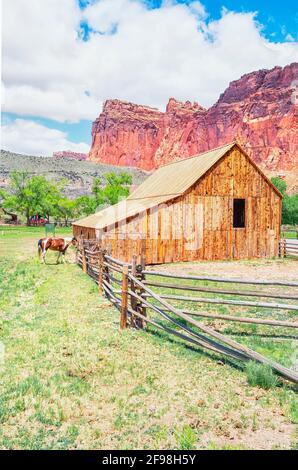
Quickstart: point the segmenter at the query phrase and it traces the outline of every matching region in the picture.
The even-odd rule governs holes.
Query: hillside
[[[66,179],[68,182],[65,189],[65,194],[69,197],[73,198],[83,194],[90,194],[93,178],[101,176],[106,173],[111,171],[118,173],[125,171],[132,175],[134,186],[139,184],[146,178],[146,173],[142,170],[131,168],[122,168],[116,167],[106,164],[100,164],[87,161],[80,161],[70,158],[37,157],[13,153],[5,150],[1,150],[0,165],[0,188],[6,188],[9,183],[9,175],[12,170],[25,171],[33,175],[43,175],[52,180]]]
[[[227,143],[236,139],[269,176],[278,175],[286,177],[290,191],[298,190],[298,115],[294,95],[294,83],[298,76],[298,63],[293,63],[285,67],[275,67],[270,70],[261,70],[247,74],[231,83],[215,104],[206,110],[197,103],[180,102],[171,97],[165,112],[146,106],[115,100],[106,101],[102,112],[93,124],[92,135],[92,144],[88,159],[92,161],[117,165],[135,166],[147,170],[151,170],[171,161],[197,154]]]

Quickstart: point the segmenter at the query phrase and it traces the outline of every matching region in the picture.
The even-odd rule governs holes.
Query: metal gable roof
[[[235,142],[192,157],[162,166],[159,168],[150,176],[129,196],[128,200],[134,200],[160,196],[169,196],[169,199],[182,194],[188,189],[201,177],[223,156],[235,145]]]

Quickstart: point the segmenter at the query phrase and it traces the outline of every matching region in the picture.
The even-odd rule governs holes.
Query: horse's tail
[[[41,238],[38,242],[38,254],[39,258],[40,258],[42,251],[42,240]]]

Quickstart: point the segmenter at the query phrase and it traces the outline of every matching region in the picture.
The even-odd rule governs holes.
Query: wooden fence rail
[[[293,239],[281,239],[279,243],[279,253],[280,257],[297,256],[298,258],[298,242]]]
[[[283,328],[298,329],[298,323],[294,321],[269,318],[255,318],[200,311],[185,310],[185,303],[196,304],[223,304],[235,308],[253,307],[272,312],[277,311],[279,316],[283,310],[298,311],[298,290],[293,292],[293,288],[298,288],[298,282],[284,281],[226,279],[214,277],[178,275],[146,269],[144,258],[133,257],[132,263],[125,263],[112,257],[108,251],[100,251],[95,241],[88,241],[79,243],[77,255],[77,262],[85,273],[89,275],[98,285],[99,292],[104,294],[120,311],[120,329],[125,329],[128,325],[138,328],[145,328],[147,324],[151,325],[199,347],[243,361],[255,360],[261,363],[270,365],[278,374],[294,383],[298,383],[298,373],[273,361],[220,333],[204,323],[198,321],[192,317],[200,317],[204,319],[219,319],[227,321],[272,326]],[[184,281],[227,283],[239,285],[236,290],[234,286],[227,289],[215,288],[198,285],[188,284]],[[279,299],[279,302],[269,302],[232,299],[233,295],[237,296],[273,299]],[[203,292],[205,297],[179,295],[179,291]],[[151,280],[155,277],[175,279],[178,284]],[[291,288],[291,293],[271,291],[277,288]],[[256,286],[253,291],[245,289],[248,284]],[[163,292],[155,292],[153,288],[163,289]],[[172,291],[178,289],[178,294],[173,295]],[[266,291],[261,290],[261,286],[266,286]],[[182,307],[175,306],[183,301]],[[151,311],[154,317],[147,315]],[[209,295],[218,294],[216,298]],[[175,305],[169,302],[174,301]],[[271,288],[269,292],[267,286]]]

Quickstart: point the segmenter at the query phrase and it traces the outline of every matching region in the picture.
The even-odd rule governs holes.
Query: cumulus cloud
[[[21,115],[39,116],[49,118],[56,121],[74,123],[82,119],[91,119],[98,114],[99,107],[99,103],[87,94],[86,91],[79,92],[79,89],[71,88],[64,90],[61,85],[45,90],[30,85],[22,84],[11,86],[3,86],[3,106],[4,110]]]
[[[51,156],[54,151],[67,150],[78,152],[87,153],[89,150],[89,146],[84,143],[74,143],[68,140],[66,133],[56,129],[51,129],[33,121],[21,119],[16,119],[15,121],[7,122],[2,125],[2,140],[1,144],[3,149],[9,150],[18,153],[22,153],[32,155]]]
[[[264,38],[254,13],[239,13],[223,10],[221,18],[216,21],[211,20],[203,4],[196,0],[187,5],[168,0],[158,9],[150,9],[140,0],[93,0],[82,12],[76,0],[29,0],[3,0],[3,76],[5,87],[3,110],[19,114],[44,117],[61,121],[76,122],[82,119],[94,119],[100,111],[101,103],[108,98],[117,98],[164,108],[170,95],[182,100],[195,100],[207,107],[213,104],[231,81],[250,71],[286,64],[298,60],[297,44],[290,40],[283,43],[273,43]],[[89,41],[83,41],[80,32],[83,23],[89,26]]]

